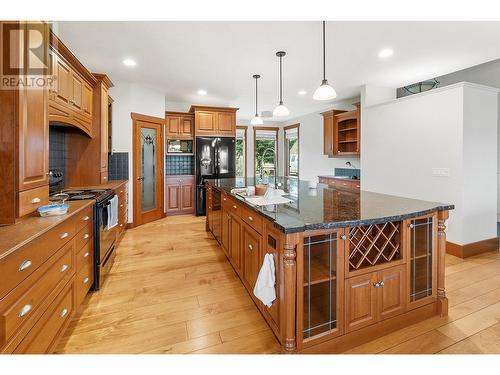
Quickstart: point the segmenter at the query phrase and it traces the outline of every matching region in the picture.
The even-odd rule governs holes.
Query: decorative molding
[[[189,110],[189,112],[204,111],[226,112],[234,112],[234,113],[239,110],[239,108],[229,107],[216,107],[208,106],[196,105],[192,105]]]

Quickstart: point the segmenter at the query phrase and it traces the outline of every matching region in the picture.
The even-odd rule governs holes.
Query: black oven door
[[[99,265],[102,265],[104,259],[108,256],[110,251],[114,248],[117,232],[117,226],[116,226],[108,230],[108,211],[110,207],[110,200],[114,195],[105,201],[98,204],[99,242]]]

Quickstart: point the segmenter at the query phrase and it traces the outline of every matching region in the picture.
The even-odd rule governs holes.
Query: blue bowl
[[[50,204],[42,206],[37,209],[37,211],[40,215],[41,216],[45,216],[62,215],[68,212],[69,205],[65,203],[62,204]]]

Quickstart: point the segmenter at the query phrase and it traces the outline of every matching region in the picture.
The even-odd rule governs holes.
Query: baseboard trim
[[[484,240],[464,245],[459,245],[452,242],[447,241],[446,246],[446,253],[462,258],[466,258],[475,255],[487,252],[494,251],[499,251],[499,237],[495,237],[493,238]]]

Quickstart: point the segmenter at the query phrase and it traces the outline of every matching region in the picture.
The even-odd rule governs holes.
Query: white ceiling
[[[219,105],[239,107],[238,119],[250,119],[254,112],[254,87],[253,74],[261,74],[259,93],[259,110],[272,110],[278,101],[278,60],[275,54],[279,49],[288,52],[284,59],[284,101],[291,113],[290,118],[331,107],[333,103],[315,102],[311,96],[322,79],[321,40],[321,22],[224,22],[206,21],[116,22],[57,22],[54,27],[55,32],[89,69],[96,72],[105,72],[115,81],[122,80],[155,88],[165,93],[167,102]],[[357,96],[363,84],[397,87],[500,58],[500,22],[346,22],[327,22],[327,78],[337,91],[339,100]],[[394,56],[382,61],[377,55],[380,49],[387,47],[394,49]],[[122,64],[124,57],[136,60],[137,66],[131,69]],[[195,92],[199,89],[206,89],[209,95],[200,96]],[[308,95],[300,96],[296,92],[307,89]]]

